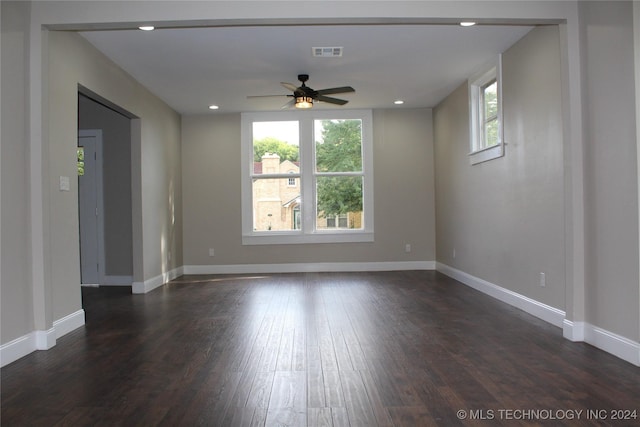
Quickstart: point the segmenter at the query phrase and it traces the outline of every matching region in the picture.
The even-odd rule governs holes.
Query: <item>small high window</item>
[[[470,128],[471,144],[470,161],[472,165],[504,156],[504,145],[502,127],[501,59],[499,56],[497,61],[486,67],[479,73],[473,76],[469,80],[470,114]]]

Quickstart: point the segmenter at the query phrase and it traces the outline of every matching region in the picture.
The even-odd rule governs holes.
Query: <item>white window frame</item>
[[[249,245],[325,243],[368,242],[374,241],[373,177],[373,127],[371,110],[320,110],[300,111],[292,110],[281,112],[254,112],[241,114],[241,175],[242,235],[242,245]],[[362,165],[363,187],[363,229],[346,229],[316,230],[315,147],[314,120],[357,119],[362,121]],[[301,229],[297,230],[270,231],[257,231],[253,229],[252,177],[254,172],[253,167],[253,123],[265,121],[295,121],[299,121],[299,155],[300,169],[299,178],[301,197]],[[290,178],[290,174],[283,174],[283,177]]]
[[[469,156],[471,165],[502,157],[505,155],[505,146],[503,134],[502,75],[501,71],[502,67],[502,56],[498,55],[496,59],[483,67],[468,80],[469,96],[470,122],[470,151]],[[498,144],[488,147],[484,146],[484,128],[483,111],[484,109],[482,92],[484,87],[494,80],[496,81],[498,106],[497,111],[498,133]]]

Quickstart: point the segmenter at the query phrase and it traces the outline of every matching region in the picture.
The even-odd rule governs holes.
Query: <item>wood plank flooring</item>
[[[401,272],[272,274],[266,275],[184,276],[146,295],[130,295],[130,288],[83,288],[87,325],[61,338],[50,351],[38,351],[1,369],[1,426],[353,426],[572,425],[640,425],[639,419],[611,420],[611,410],[640,411],[640,369],[588,345],[563,340],[561,330],[432,271]],[[586,410],[599,410],[607,419],[587,418]]]

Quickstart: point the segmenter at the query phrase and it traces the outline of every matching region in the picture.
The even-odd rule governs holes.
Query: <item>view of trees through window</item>
[[[298,143],[297,122],[254,122],[253,157],[254,164],[253,177],[253,203],[254,231],[280,230],[295,230],[301,227],[300,209],[302,202],[301,180],[304,175],[314,180],[316,203],[315,230],[348,229],[363,229],[362,211],[363,206],[362,120],[348,120],[314,120],[315,138],[313,146],[315,164],[313,174],[303,175],[300,170],[300,148]]]
[[[335,221],[335,217],[339,215],[346,215],[346,228],[362,228],[363,191],[362,160],[362,120],[315,120],[315,127],[321,130],[321,138],[317,139],[315,144],[316,164],[316,191],[318,220],[317,229],[330,228],[331,223],[338,227],[341,221]]]
[[[494,80],[482,88],[483,106],[484,128],[483,136],[484,140],[484,147],[490,147],[498,144],[498,109],[497,88],[497,84],[496,80]]]

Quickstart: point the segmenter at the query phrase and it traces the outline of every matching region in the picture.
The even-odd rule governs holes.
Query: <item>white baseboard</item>
[[[17,338],[7,343],[0,346],[0,366],[5,366],[37,350],[48,350],[56,345],[56,340],[66,334],[84,325],[85,321],[84,309],[78,311],[53,322],[53,327],[48,330],[38,330]]]
[[[573,322],[565,319],[563,327],[563,336],[572,341],[583,341],[637,366],[640,366],[640,343],[590,324],[585,322]]]
[[[56,342],[57,335],[55,329],[51,327],[51,329],[44,331],[36,331],[32,332],[34,337],[35,345],[35,350],[47,350],[55,346]]]
[[[561,310],[535,300],[471,275],[444,264],[438,262],[436,265],[436,270],[463,283],[464,284],[515,307],[558,327],[563,327],[563,322],[565,318],[565,312]]]
[[[583,322],[573,321],[566,319],[563,322],[563,337],[573,342],[580,342],[585,341],[585,323]]]
[[[491,283],[441,263],[436,263],[436,270],[477,290],[524,311],[563,329],[563,336],[567,339],[574,342],[585,342],[637,366],[640,366],[640,343],[634,341],[585,322],[576,322],[566,319],[565,312]]]
[[[132,294],[142,294],[147,293],[184,274],[184,267],[179,267],[142,282],[133,282],[132,287]]]
[[[77,311],[53,322],[53,328],[55,331],[55,335],[57,339],[76,329],[84,325],[85,323],[85,313],[83,309]]]
[[[36,344],[35,331],[29,334],[19,337],[7,343],[0,346],[0,367],[3,367],[36,350]]]
[[[121,276],[105,275],[102,282],[99,286],[131,286],[133,282],[133,276]]]
[[[322,272],[348,272],[371,271],[391,271],[414,270],[435,270],[435,261],[405,261],[403,262],[367,262],[308,263],[257,264],[215,265],[190,265],[184,266],[184,274],[246,274],[279,273]]]

